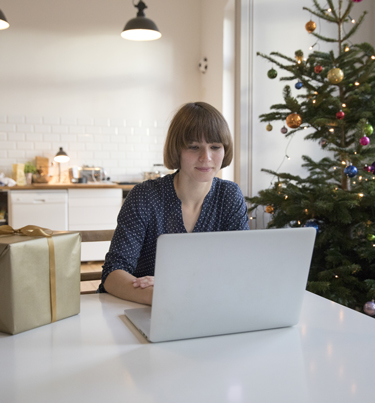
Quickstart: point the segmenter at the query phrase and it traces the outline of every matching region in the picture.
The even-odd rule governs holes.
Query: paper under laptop
[[[152,307],[125,310],[125,314],[128,318],[150,342],[157,342],[220,335],[292,326],[298,323],[310,266],[316,233],[315,228],[290,228],[246,231],[174,234],[165,234],[158,237],[155,268],[155,280]]]

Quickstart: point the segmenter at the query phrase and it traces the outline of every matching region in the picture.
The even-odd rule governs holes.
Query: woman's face
[[[188,148],[182,150],[180,158],[180,170],[181,174],[186,175],[192,180],[199,182],[207,182],[212,181],[221,168],[225,153],[223,143],[208,143],[204,140],[201,142],[193,142],[189,144]]]

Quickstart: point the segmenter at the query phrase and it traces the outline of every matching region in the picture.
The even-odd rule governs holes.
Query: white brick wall
[[[12,164],[33,161],[36,156],[49,157],[52,175],[55,171],[52,165],[54,156],[62,146],[70,157],[70,161],[62,166],[62,170],[66,170],[71,166],[89,165],[94,166],[101,166],[106,170],[109,177],[115,181],[133,181],[142,179],[142,172],[151,170],[153,165],[163,162],[162,153],[167,130],[167,123],[160,120],[146,120],[119,118],[93,118],[44,116],[0,115],[0,172],[11,178],[12,172]]]

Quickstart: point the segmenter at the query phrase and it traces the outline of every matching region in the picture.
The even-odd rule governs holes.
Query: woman
[[[244,230],[249,230],[246,204],[237,184],[215,177],[219,170],[229,165],[233,157],[233,145],[228,125],[220,112],[210,105],[202,102],[185,104],[173,118],[169,128],[164,149],[164,165],[170,169],[177,169],[176,173],[154,180],[150,180],[135,186],[127,197],[119,214],[117,227],[103,266],[102,283],[99,288],[99,292],[107,292],[124,299],[151,305],[153,291],[156,242],[159,235],[169,233],[202,232]]]

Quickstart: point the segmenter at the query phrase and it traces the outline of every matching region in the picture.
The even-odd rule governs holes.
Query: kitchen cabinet
[[[69,230],[88,230],[115,229],[117,224],[117,217],[122,204],[122,189],[68,189],[68,197],[69,203],[68,210],[69,224],[68,222]],[[110,242],[96,242],[92,243],[88,242],[81,245],[81,261],[92,261],[103,260],[109,248]]]
[[[29,191],[13,191],[9,192],[9,223],[14,228],[19,228],[28,225],[35,225],[53,230],[60,231],[68,230],[68,195],[67,190],[51,190],[45,191],[41,190]]]
[[[9,190],[3,193],[8,195],[9,224],[14,228],[18,228],[28,225],[36,225],[54,230],[88,230],[115,229],[117,224],[117,217],[123,203],[123,188],[98,187],[94,188],[69,188],[51,189]],[[82,243],[81,256],[81,261],[96,261],[103,260],[109,248],[110,242]]]

